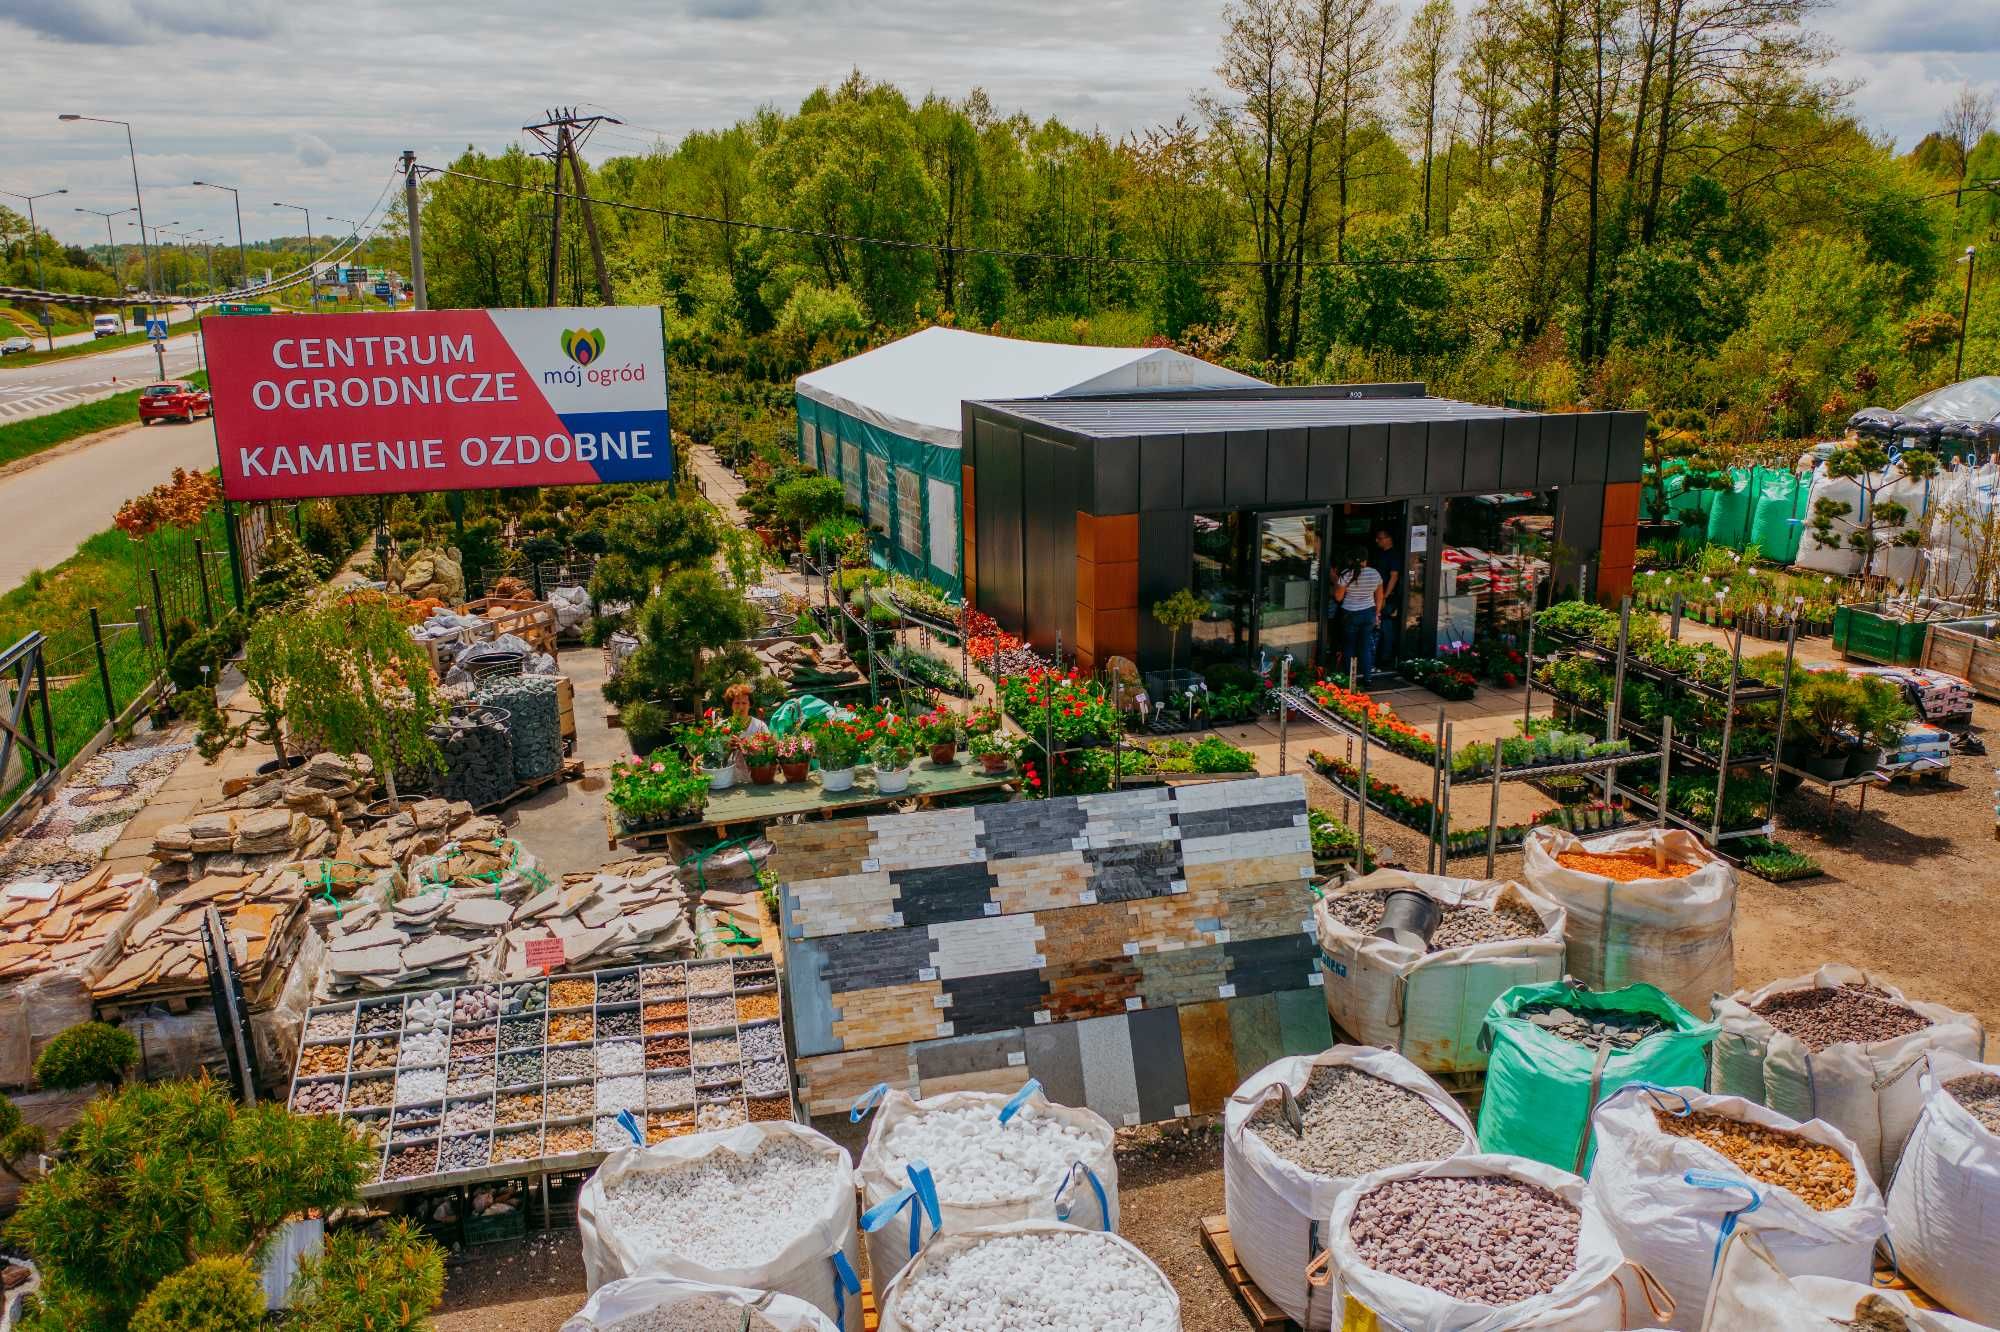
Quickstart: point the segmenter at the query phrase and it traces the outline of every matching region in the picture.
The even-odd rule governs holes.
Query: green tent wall
[[[801,463],[841,480],[869,523],[876,564],[895,572],[931,581],[955,599],[963,594],[962,535],[959,530],[962,507],[961,450],[910,439],[838,411],[802,395],[794,395],[799,418],[798,449]],[[898,501],[902,475],[911,475],[917,488],[917,532],[907,531],[908,516]],[[870,457],[886,463],[886,487],[871,491],[867,472]],[[933,480],[949,488],[949,506],[933,502]],[[846,445],[858,446],[858,474],[849,474],[855,460]],[[949,567],[936,560],[942,546],[950,551]],[[949,531],[938,526],[949,520]],[[836,438],[843,447],[831,448]],[[949,507],[948,516],[937,511]]]

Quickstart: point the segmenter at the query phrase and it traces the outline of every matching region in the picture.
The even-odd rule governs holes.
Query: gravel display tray
[[[378,1154],[370,1197],[575,1167],[632,1143],[616,1112],[626,1109],[651,1142],[749,1121],[793,1118],[792,1073],[776,999],[776,965],[767,954],[561,974],[502,986],[480,984],[319,1006],[308,1011],[288,1103],[299,1112],[341,1115],[366,1135]]]

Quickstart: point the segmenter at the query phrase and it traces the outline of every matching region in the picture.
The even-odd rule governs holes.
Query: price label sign
[[[529,968],[539,970],[546,975],[563,966],[566,960],[563,940],[551,937],[527,940],[525,944],[526,962]]]

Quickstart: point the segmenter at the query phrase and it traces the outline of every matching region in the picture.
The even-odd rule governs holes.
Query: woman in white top
[[[1364,685],[1374,672],[1374,652],[1379,615],[1384,601],[1385,589],[1381,574],[1367,563],[1360,552],[1351,552],[1347,557],[1345,570],[1336,579],[1334,595],[1343,612],[1342,638],[1349,669],[1357,671],[1359,679]]]

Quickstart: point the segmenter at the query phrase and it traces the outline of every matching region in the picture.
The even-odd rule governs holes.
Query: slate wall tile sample
[[[1215,1110],[1215,1090],[1285,1052],[1316,1053],[1330,1041],[1309,933],[1311,861],[1303,779],[1292,777],[1219,782],[774,828],[771,867],[781,879],[790,995],[802,1090],[811,1114],[833,1113],[880,1080],[928,1095],[955,1089],[990,1089],[1038,1075],[1120,1124]]]

